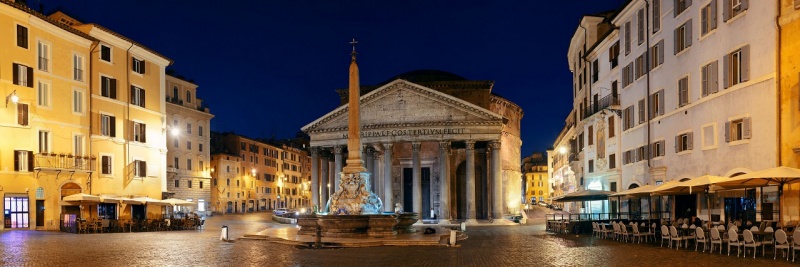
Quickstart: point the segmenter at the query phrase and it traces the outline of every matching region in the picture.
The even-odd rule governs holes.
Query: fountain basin
[[[395,225],[395,230],[399,233],[412,233],[417,232],[412,225],[419,220],[419,214],[411,212],[404,212],[398,214],[397,220],[398,222],[396,226]]]

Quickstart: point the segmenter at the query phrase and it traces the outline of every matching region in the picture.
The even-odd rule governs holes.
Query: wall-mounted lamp
[[[9,101],[10,101],[15,104],[18,103],[19,99],[20,98],[16,95],[16,91],[15,89],[12,93],[6,96],[5,101],[6,109],[8,106]]]

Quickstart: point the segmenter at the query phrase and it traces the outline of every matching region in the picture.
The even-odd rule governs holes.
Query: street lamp
[[[6,96],[6,102],[5,100],[6,107],[7,109],[8,105],[9,101],[10,101],[15,104],[18,103],[19,99],[20,98],[16,95],[16,91],[15,89],[12,93]]]
[[[278,201],[278,205],[279,207],[283,207],[282,202],[281,204],[280,196],[282,192],[283,183],[284,175],[280,175],[282,176],[279,176],[277,184],[279,188],[277,197]]]
[[[180,129],[177,127],[171,127],[170,134],[174,137],[178,137],[180,134]]]
[[[562,154],[567,154],[568,150],[566,147],[567,146],[560,146],[559,149],[559,153]]]

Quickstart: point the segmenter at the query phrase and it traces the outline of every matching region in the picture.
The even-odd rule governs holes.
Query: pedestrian
[[[430,218],[432,219],[436,219],[436,215],[435,214],[434,208],[431,208],[430,211]]]

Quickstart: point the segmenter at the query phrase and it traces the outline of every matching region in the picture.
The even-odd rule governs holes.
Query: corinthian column
[[[419,154],[421,146],[421,143],[417,142],[412,142],[412,171],[413,181],[412,183],[413,211],[420,214],[419,218],[422,219],[422,207],[421,184],[421,169],[420,156]]]
[[[439,218],[440,216],[439,224],[450,224],[450,184],[448,172],[449,166],[449,159],[447,151],[450,147],[450,141],[443,141],[439,143],[439,153],[440,175],[440,209]]]
[[[475,182],[475,162],[474,147],[475,141],[469,140],[466,143],[466,174],[467,190],[466,194],[467,206],[467,223],[477,223],[476,216],[476,204],[475,197],[476,193]]]
[[[343,147],[339,145],[335,146],[334,147],[335,158],[334,177],[334,192],[337,188],[338,190],[340,179],[338,179],[339,176],[342,171],[343,163]]]
[[[492,186],[493,210],[493,218],[497,219],[502,218],[503,214],[503,207],[502,182],[500,160],[500,149],[501,143],[497,141],[492,141],[489,146],[491,150],[491,172],[493,184]]]
[[[391,174],[392,156],[392,143],[384,143],[384,171],[383,175],[384,185],[384,198],[383,203],[384,211],[392,212],[394,207],[393,198],[392,178]]]
[[[321,210],[325,206],[320,205],[319,175],[319,147],[311,147],[311,160],[312,176],[311,180],[312,200],[313,205],[317,205]],[[277,179],[281,179],[280,177]]]

